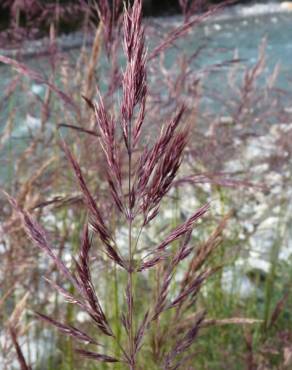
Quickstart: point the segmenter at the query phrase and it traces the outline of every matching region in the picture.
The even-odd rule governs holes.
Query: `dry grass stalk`
[[[100,24],[97,28],[92,48],[89,62],[87,70],[87,75],[85,79],[84,84],[83,95],[84,95],[90,100],[92,99],[95,91],[95,74],[96,70],[97,62],[100,56],[101,48],[102,36],[101,31],[101,26]]]
[[[17,304],[14,309],[7,323],[6,324],[7,330],[10,335],[11,340],[16,353],[17,360],[19,364],[21,370],[32,370],[32,369],[27,363],[18,340],[18,336],[21,334],[20,321],[26,307],[27,300],[29,296],[29,293],[26,293],[23,297]]]
[[[1,55],[0,56],[0,62],[7,64],[11,66],[19,73],[28,77],[37,82],[41,84],[45,84],[46,85],[57,94],[58,94],[62,101],[66,104],[78,114],[76,115],[80,115],[79,110],[79,108],[72,99],[72,98],[67,95],[57,87],[57,86],[50,82],[45,79],[42,75],[26,66],[25,64],[18,62],[11,58]]]

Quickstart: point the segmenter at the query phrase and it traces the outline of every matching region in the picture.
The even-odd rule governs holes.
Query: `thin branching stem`
[[[128,205],[129,209],[128,230],[128,235],[129,257],[129,292],[130,296],[129,303],[129,323],[130,327],[129,334],[129,342],[131,363],[130,366],[131,370],[135,370],[134,347],[134,339],[133,316],[133,261],[132,238],[132,220],[133,222],[132,207],[131,197],[132,181],[131,175],[132,171],[132,124],[130,119],[129,121],[128,147]]]

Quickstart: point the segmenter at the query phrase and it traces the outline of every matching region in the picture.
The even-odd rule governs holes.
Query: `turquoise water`
[[[279,64],[279,76],[276,85],[278,89],[285,90],[289,93],[292,92],[292,13],[279,11],[279,6],[273,5],[257,5],[248,8],[240,7],[229,9],[213,19],[196,28],[178,42],[179,49],[173,48],[167,52],[166,65],[173,67],[173,63],[182,50],[190,55],[201,45],[206,45],[198,56],[193,62],[192,69],[197,72],[198,77],[203,79],[204,93],[202,100],[201,108],[210,110],[215,114],[229,114],[225,107],[214,96],[224,96],[226,100],[233,97],[227,82],[227,74],[232,66],[227,64],[217,68],[215,67],[235,57],[240,59],[237,78],[239,83],[246,66],[252,67],[257,62],[259,51],[259,45],[266,39],[266,46],[265,50],[266,60],[263,74],[258,82],[258,89],[265,86],[265,78],[271,74],[277,64]],[[35,94],[42,98],[44,90],[39,86],[27,81],[25,82],[31,85],[31,93],[25,94],[19,87],[18,94],[13,94],[13,100],[6,101],[1,104],[0,121],[0,133],[2,132],[10,111],[14,108],[17,119],[10,138],[0,153],[0,184],[8,170],[3,170],[16,152],[16,148],[23,148],[29,140],[29,130],[26,125],[37,125],[37,120],[26,116],[29,110],[31,115],[40,111],[35,106],[31,106],[31,97]],[[182,21],[180,17],[171,17],[149,20],[145,23],[160,29],[160,35],[162,39],[165,32]],[[14,74],[9,67],[1,65],[0,70],[0,101],[2,101],[5,91],[2,87],[6,87]],[[26,60],[26,62],[43,73],[48,70],[48,64],[46,58]],[[288,109],[291,101],[289,94],[281,97]],[[152,45],[159,41],[159,36],[149,37],[150,49]],[[71,56],[76,56],[77,52]]]
[[[210,38],[210,47],[224,49],[223,55],[219,57],[218,53],[214,59],[209,59],[209,62],[219,62],[224,60],[224,58],[231,58],[234,54],[234,50],[238,50],[238,57],[243,59],[245,64],[251,66],[257,61],[259,44],[265,39],[266,41],[266,73],[271,73],[277,63],[280,63],[281,72],[279,78],[279,86],[284,88],[287,87],[287,77],[291,80],[292,74],[292,14],[289,13],[285,14],[269,14],[233,20],[229,19],[204,26],[204,32],[205,36]]]
[[[277,88],[292,92],[292,13],[278,13],[272,14],[268,12],[263,14],[260,12],[243,17],[239,15],[235,18],[230,15],[218,17],[217,20],[208,22],[196,29],[182,41],[188,44],[186,48],[190,54],[201,45],[206,44],[206,48],[202,51],[196,60],[194,67],[204,74],[204,70],[210,66],[210,70],[207,74],[205,85],[208,91],[216,90],[221,94],[226,94],[227,98],[230,93],[226,79],[229,70],[234,67],[228,64],[217,68],[214,67],[234,58],[238,58],[241,60],[238,64],[238,72],[242,71],[247,67],[253,67],[257,62],[259,55],[259,49],[261,45],[265,44],[265,64],[263,72],[258,82],[258,87],[264,87],[266,82],[265,80],[273,72],[276,67],[279,68],[279,72],[276,84]],[[238,77],[239,81],[242,76],[239,72]],[[216,110],[218,107],[214,101]]]

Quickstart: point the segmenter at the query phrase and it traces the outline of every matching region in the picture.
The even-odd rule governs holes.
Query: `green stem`
[[[135,370],[134,357],[134,343],[133,338],[134,340],[133,325],[133,261],[132,238],[132,214],[131,195],[131,191],[132,185],[131,181],[132,163],[132,142],[131,133],[132,129],[131,124],[131,120],[129,123],[128,152],[129,159],[128,166],[128,203],[129,215],[128,234],[129,256],[129,292],[130,296],[129,303],[129,326],[130,324],[129,333],[129,340],[130,356],[131,360],[130,369]]]

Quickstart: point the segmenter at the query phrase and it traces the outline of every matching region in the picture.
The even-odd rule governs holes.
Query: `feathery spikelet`
[[[121,362],[121,361],[113,357],[102,354],[97,353],[80,349],[76,349],[76,352],[80,354],[80,355],[94,360],[98,362],[112,363]]]
[[[93,229],[99,236],[101,240],[104,244],[106,253],[108,256],[110,258],[124,268],[124,263],[117,250],[115,247],[115,244],[111,236],[110,232],[104,222],[104,218],[103,218],[99,209],[95,201],[88,188],[80,167],[76,160],[73,156],[67,145],[63,141],[62,145],[67,157],[71,164],[74,171],[79,184],[81,190],[84,196],[84,199],[90,213],[90,224]]]
[[[125,143],[129,150],[133,149],[135,144],[137,143],[141,132],[141,128],[144,120],[147,89],[146,74],[146,55],[144,43],[145,36],[144,33],[144,29],[142,26],[142,1],[139,0],[134,2],[133,8],[131,10],[125,9],[124,14],[124,49],[127,60],[127,65],[123,77],[123,96],[121,108],[121,112],[122,118],[121,122]],[[129,126],[130,121],[132,120],[135,108],[139,106],[139,110],[138,117],[135,124]],[[129,138],[133,139],[132,148],[129,148]]]
[[[63,324],[57,321],[52,318],[38,312],[34,313],[42,320],[56,327],[59,331],[80,341],[97,345],[100,345],[95,340],[82,331],[74,327],[75,326],[67,325]]]
[[[180,360],[178,363],[174,364],[174,361],[176,357],[187,350],[193,343],[197,336],[199,330],[202,324],[205,317],[205,312],[200,312],[197,316],[192,325],[192,326],[182,338],[178,340],[174,347],[166,356],[164,365],[164,369],[166,370],[170,370],[177,369],[184,363],[184,359]]]

